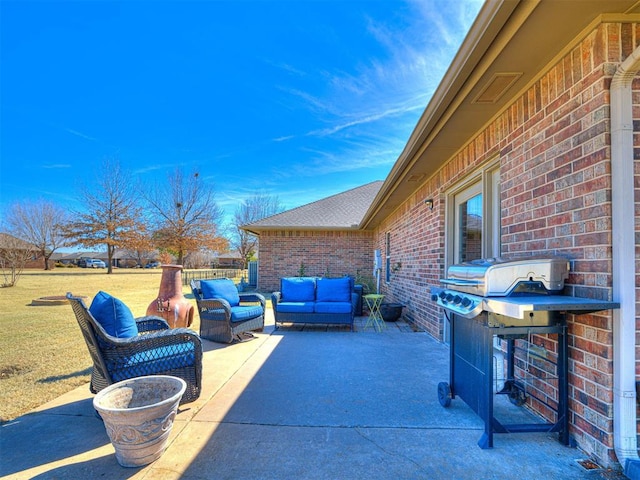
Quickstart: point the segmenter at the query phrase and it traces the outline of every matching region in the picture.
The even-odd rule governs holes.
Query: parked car
[[[104,261],[97,259],[87,259],[86,262],[86,267],[89,268],[106,268],[106,265]]]
[[[150,262],[145,265],[145,268],[159,268],[160,266],[160,262]]]

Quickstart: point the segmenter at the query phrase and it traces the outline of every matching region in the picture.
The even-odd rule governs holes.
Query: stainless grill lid
[[[440,281],[451,289],[481,296],[508,296],[522,283],[538,283],[549,293],[559,293],[564,287],[564,281],[568,278],[570,266],[569,262],[566,258],[555,256],[531,257],[512,259],[502,257],[470,261],[450,266],[447,271],[447,278]]]

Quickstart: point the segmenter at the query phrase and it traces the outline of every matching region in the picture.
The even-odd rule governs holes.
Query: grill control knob
[[[446,295],[446,299],[444,299],[448,302],[451,302],[453,299],[453,295],[449,293]]]
[[[453,303],[457,304],[461,302],[462,300],[462,299],[459,295],[455,295],[453,299]]]
[[[464,297],[466,298],[463,298],[461,303],[463,307],[468,307],[472,302],[468,297]]]

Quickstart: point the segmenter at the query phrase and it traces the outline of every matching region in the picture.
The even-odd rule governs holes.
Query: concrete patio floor
[[[120,468],[102,422],[95,416],[87,384],[0,428],[0,474],[2,478],[33,479],[320,479],[526,479],[535,478],[564,479],[625,478],[615,471],[587,471],[577,462],[587,458],[580,450],[563,446],[557,440],[557,435],[543,433],[495,434],[493,449],[481,450],[476,444],[484,429],[481,420],[458,398],[445,410],[437,400],[437,383],[448,380],[449,350],[425,333],[414,332],[405,322],[389,323],[386,331],[363,330],[363,319],[359,318],[356,333],[330,328],[281,328],[274,331],[271,310],[266,329],[250,342],[227,345],[204,341],[203,392],[197,401],[181,406],[171,434],[169,446],[160,459],[144,468]],[[505,415],[530,415],[507,402],[496,408],[496,417],[502,408]]]

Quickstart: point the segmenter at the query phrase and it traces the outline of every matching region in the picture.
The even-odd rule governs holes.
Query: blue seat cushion
[[[276,308],[278,312],[287,313],[314,313],[314,302],[281,302],[277,304]]]
[[[254,318],[259,317],[263,314],[262,306],[256,305],[258,306],[236,306],[231,308],[231,322],[239,322],[249,320]]]
[[[240,302],[239,294],[236,286],[231,280],[225,279],[221,279],[217,280],[201,280],[200,283],[203,299],[216,299],[221,298],[227,301],[231,307],[238,306]]]
[[[121,357],[117,359],[107,360],[107,368],[115,382],[130,378],[147,375],[160,373],[191,366],[195,363],[195,358],[194,343],[180,343],[173,345],[138,352],[128,357]]]
[[[333,301],[329,302],[316,302],[314,310],[315,313],[327,313],[344,314],[351,313],[352,305],[350,302],[338,302]]]
[[[281,294],[283,302],[313,302],[315,299],[315,295],[316,279],[313,277],[286,277],[281,279]]]
[[[317,280],[317,285],[316,300],[319,302],[349,302],[351,298],[351,279],[348,277],[344,277],[340,278],[321,278]]]
[[[94,298],[89,309],[90,313],[109,335],[119,338],[128,338],[138,336],[138,328],[134,317],[130,309],[120,300],[103,291],[99,291]]]

